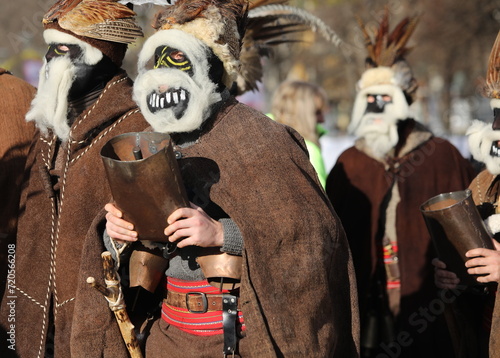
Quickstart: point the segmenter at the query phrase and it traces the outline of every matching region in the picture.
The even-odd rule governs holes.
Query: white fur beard
[[[383,95],[390,95],[392,98],[392,103],[387,103],[384,108],[384,112],[380,114],[394,121],[407,119],[409,112],[409,106],[402,91],[399,87],[392,85],[374,85],[363,89],[364,90],[359,91],[356,97],[352,112],[351,121],[348,128],[349,133],[355,133],[360,126],[364,125],[367,106],[367,95],[370,94],[374,95],[378,94]]]
[[[361,123],[355,134],[359,137],[364,138],[366,145],[371,151],[373,156],[383,159],[390,150],[395,147],[399,139],[397,129],[396,120],[391,118],[385,114],[367,114],[362,118]],[[382,115],[385,119],[381,122],[374,123],[373,120],[375,117],[379,119]]]
[[[76,68],[68,57],[60,57],[54,58],[48,63],[45,62],[40,71],[40,78],[37,93],[31,104],[31,108],[26,115],[26,121],[34,121],[43,134],[47,134],[47,130],[50,129],[63,141],[68,140],[70,129],[67,118],[68,102],[68,95],[74,79]]]
[[[476,119],[466,132],[468,137],[469,149],[474,159],[485,164],[487,169],[492,175],[500,175],[500,150],[497,157],[492,155],[493,142],[500,142],[500,131],[494,130],[492,129],[491,124],[477,120]]]
[[[195,83],[191,77],[186,73],[176,69],[162,68],[144,72],[139,74],[134,84],[133,91],[133,98],[139,106],[144,117],[156,132],[167,133],[175,133],[190,132],[200,128],[203,122],[209,117],[211,106],[221,100],[221,95],[215,91],[215,85],[206,77],[203,83]],[[153,92],[158,92],[159,87],[166,84],[171,88],[181,88],[189,93],[189,100],[188,105],[182,117],[177,120],[172,109],[168,108],[162,109],[153,114],[148,107],[148,96]]]

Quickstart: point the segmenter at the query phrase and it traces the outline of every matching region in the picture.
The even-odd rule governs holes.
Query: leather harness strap
[[[237,306],[239,301],[237,297],[232,295],[226,294],[223,299],[223,322],[224,342],[224,346],[223,353],[224,357],[230,356],[234,357],[237,348],[238,340],[236,333],[236,320],[238,315]]]
[[[192,313],[204,313],[208,311],[221,311],[224,309],[223,294],[207,294],[200,292],[178,293],[179,292],[168,291],[167,296],[164,300],[165,304],[175,307],[185,309]]]

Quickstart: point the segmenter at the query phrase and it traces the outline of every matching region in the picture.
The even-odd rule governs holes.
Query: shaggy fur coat
[[[30,177],[27,187],[21,195],[21,204],[24,209],[19,219],[16,253],[15,287],[9,288],[2,303],[0,319],[4,329],[10,331],[14,324],[15,352],[20,357],[32,358],[48,356],[63,357],[126,357],[127,353],[122,340],[114,317],[102,295],[86,283],[87,277],[92,276],[103,283],[103,273],[100,255],[104,249],[101,237],[104,227],[103,205],[112,200],[100,154],[101,147],[111,138],[122,133],[143,130],[147,125],[131,97],[132,82],[123,71],[108,83],[95,103],[85,110],[71,126],[71,139],[58,147],[54,136],[38,135],[32,146],[27,162]],[[9,349],[0,356],[5,357],[13,356],[13,350]],[[55,332],[47,331],[53,322],[55,326]],[[14,314],[13,321],[7,322],[9,314]]]

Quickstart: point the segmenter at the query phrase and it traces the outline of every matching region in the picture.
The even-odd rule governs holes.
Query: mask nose
[[[365,115],[367,113],[380,113],[384,112],[385,106],[386,104],[391,102],[392,101],[387,101],[384,97],[384,95],[368,95],[367,100],[367,106],[365,111]]]

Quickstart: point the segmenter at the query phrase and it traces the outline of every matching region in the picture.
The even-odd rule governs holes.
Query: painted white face
[[[468,137],[469,149],[474,159],[485,164],[488,171],[494,175],[500,175],[500,130],[494,129],[497,118],[495,118],[493,125],[479,120],[475,120],[466,133]],[[497,113],[500,108],[500,99],[492,99],[490,104],[492,109]]]
[[[348,131],[360,138],[364,138],[368,146],[375,157],[382,158],[398,143],[397,121],[406,119],[409,111],[407,102],[402,91],[399,87],[392,85],[375,85],[366,88],[357,93],[351,121]]]
[[[145,118],[155,131],[165,133],[190,132],[201,127],[202,123],[210,116],[212,105],[220,101],[221,97],[216,84],[209,78],[210,68],[209,58],[213,55],[210,49],[204,43],[193,36],[178,30],[161,30],[146,41],[139,55],[138,71],[139,73],[134,85],[133,92],[134,99],[139,106]]]

